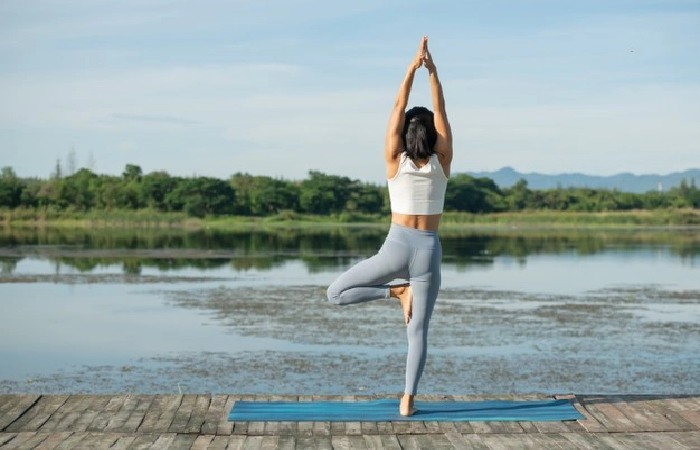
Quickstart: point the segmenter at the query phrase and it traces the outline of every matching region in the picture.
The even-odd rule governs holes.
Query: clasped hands
[[[431,55],[428,49],[428,39],[425,35],[421,40],[416,56],[413,61],[411,65],[412,69],[416,70],[422,66],[425,66],[430,73],[434,72],[436,68]]]

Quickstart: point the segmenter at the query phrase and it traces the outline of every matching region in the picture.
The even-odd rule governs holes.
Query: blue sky
[[[455,137],[453,172],[492,170],[508,165],[525,172],[610,174],[622,172],[665,173],[700,166],[700,0],[364,1],[349,2],[272,0],[236,1],[136,0],[3,0],[0,4],[0,166],[12,166],[20,176],[46,176],[73,150],[79,166],[90,166],[99,173],[119,174],[127,163],[139,164],[145,172],[164,170],[174,175],[206,175],[224,178],[237,172],[302,180],[310,169],[375,182],[383,182],[383,144],[386,122],[401,79],[422,35],[427,35],[446,95],[447,110]],[[422,70],[416,78],[410,103],[431,105],[426,74]]]

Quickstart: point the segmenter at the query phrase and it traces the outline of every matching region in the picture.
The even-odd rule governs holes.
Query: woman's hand
[[[427,37],[424,37],[422,43],[423,54],[422,63],[425,66],[429,73],[433,73],[436,71],[436,67],[432,59],[432,57],[428,49],[427,42]]]
[[[424,63],[425,57],[427,50],[427,37],[423,36],[416,55],[413,61],[411,62],[410,67],[414,71],[421,67]]]

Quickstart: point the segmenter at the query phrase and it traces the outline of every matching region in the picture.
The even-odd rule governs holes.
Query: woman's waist
[[[437,232],[442,214],[422,215],[411,215],[392,212],[391,217],[392,226],[393,224],[420,231],[431,232]]]

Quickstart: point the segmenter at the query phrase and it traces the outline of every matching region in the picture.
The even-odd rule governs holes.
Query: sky
[[[145,173],[163,170],[173,175],[227,177],[239,172],[289,179],[305,179],[310,169],[380,184],[384,181],[383,143],[387,121],[400,83],[423,35],[427,35],[445,94],[447,113],[454,133],[453,173],[496,170],[507,165],[521,172],[611,174],[623,172],[660,174],[700,167],[700,0],[457,0],[451,1],[205,0],[0,0],[0,166],[11,166],[20,177],[49,177],[60,160],[65,171],[73,154],[76,166],[107,174],[121,174],[126,164],[138,164]],[[409,104],[432,107],[426,70],[416,74]]]

